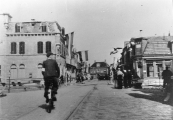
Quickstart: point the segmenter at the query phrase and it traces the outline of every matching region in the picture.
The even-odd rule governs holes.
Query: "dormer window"
[[[15,25],[15,32],[20,32],[20,26],[17,22]]]
[[[41,26],[42,32],[47,32],[47,28],[46,23],[42,23]]]
[[[46,26],[42,26],[42,32],[46,32]]]

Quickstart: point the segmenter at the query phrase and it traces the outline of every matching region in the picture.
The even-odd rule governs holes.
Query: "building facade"
[[[92,78],[98,78],[98,80],[100,75],[100,79],[109,79],[109,65],[105,62],[95,62],[95,64],[94,62],[92,66],[91,64],[90,70],[88,71],[90,71],[90,75],[94,77]]]
[[[142,79],[151,78],[161,78],[162,71],[164,70],[166,66],[169,66],[172,71],[173,49],[172,43],[173,37],[173,36],[156,36],[154,37],[147,37],[135,38],[131,38],[131,40],[125,46],[122,53],[122,59],[121,63],[124,65],[124,69],[129,69],[133,71],[136,76]]]
[[[63,70],[65,69],[66,63],[65,59],[68,51],[65,45],[66,39],[64,33],[64,29],[60,27],[60,26],[57,22],[53,21],[54,22],[48,21],[37,21],[33,20],[29,22],[11,22],[11,18],[13,18],[8,14],[1,14],[0,17],[0,24],[1,29],[0,42],[0,76],[1,82],[7,82],[8,78],[10,77],[11,82],[22,82],[30,80],[40,79],[44,79],[41,73],[42,63],[46,58],[46,52],[50,52],[54,53],[54,57],[59,65],[61,70],[60,69],[62,75]]]

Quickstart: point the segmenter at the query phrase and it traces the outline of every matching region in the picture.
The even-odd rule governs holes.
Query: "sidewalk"
[[[17,86],[10,85],[10,92],[13,92],[11,93],[16,92],[21,92],[28,91],[39,90],[44,89],[44,86],[42,84],[34,83],[28,83],[26,84],[21,85],[23,86],[15,85]],[[8,93],[9,87],[8,83],[5,87],[4,89],[2,85],[0,87],[0,91],[3,90],[3,93]],[[65,83],[60,86],[62,87],[69,86],[70,85],[74,85],[76,82],[76,80],[72,80],[74,81],[68,82],[66,85]]]

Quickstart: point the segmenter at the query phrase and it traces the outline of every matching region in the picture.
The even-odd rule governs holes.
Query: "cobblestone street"
[[[45,109],[46,109],[45,100],[43,97],[43,90],[30,91],[22,92],[16,92],[7,94],[7,96],[1,98],[0,120],[66,120],[67,116],[71,113],[74,112],[71,117],[71,120],[173,120],[173,114],[172,103],[166,103],[168,104],[163,103],[163,97],[164,97],[162,89],[149,89],[151,88],[139,89],[132,88],[124,89],[114,89],[112,85],[108,85],[106,81],[90,80],[92,81],[87,81],[83,84],[75,83],[66,87],[60,88],[57,96],[58,100],[55,103],[55,108],[51,114],[47,113]],[[80,104],[78,108],[74,111],[74,109],[92,88],[95,86],[94,91]]]
[[[162,103],[163,99],[163,93],[161,90],[155,89],[136,89],[132,88],[124,89],[113,89],[111,85],[107,85],[105,81],[99,81],[97,88],[89,98],[84,103],[73,117],[72,120],[172,120],[173,118],[173,113],[172,106],[169,104],[164,104]]]

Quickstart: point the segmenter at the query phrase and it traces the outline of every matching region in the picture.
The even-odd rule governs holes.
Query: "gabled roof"
[[[147,40],[146,46],[143,47],[145,47],[144,50],[144,55],[151,54],[149,55],[154,54],[171,54],[171,51],[169,43],[170,43],[169,41],[173,40],[173,36],[160,36],[156,37],[149,37]]]
[[[109,67],[109,65],[105,62],[96,62],[92,65],[90,66],[92,67]]]

